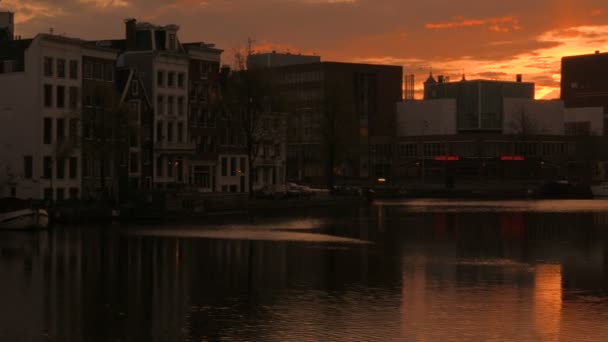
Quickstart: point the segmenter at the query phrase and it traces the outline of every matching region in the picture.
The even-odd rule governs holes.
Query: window
[[[77,109],[79,97],[78,87],[69,87],[69,108],[73,110]]]
[[[132,117],[133,121],[138,122],[139,120],[139,102],[136,100],[134,100],[129,102],[130,110]]]
[[[163,161],[162,157],[158,157],[157,159],[156,166],[156,176],[159,177],[163,177]]]
[[[43,158],[43,177],[49,179],[52,177],[52,159],[50,156],[46,156],[44,157]]]
[[[174,162],[170,160],[169,162],[168,160],[167,171],[167,175],[169,178],[173,177],[173,174]]]
[[[221,175],[223,176],[227,176],[227,159],[226,157],[222,157],[221,160]]]
[[[44,57],[44,76],[51,77],[53,76],[53,58],[49,57]]]
[[[179,122],[177,125],[177,142],[183,142],[183,129],[184,127],[182,122]]]
[[[46,144],[51,144],[52,142],[52,119],[50,118],[44,118],[43,125],[43,143]]]
[[[44,196],[43,194],[44,200],[48,201],[53,199],[53,189],[51,188],[44,188]]]
[[[65,159],[57,159],[56,162],[56,167],[57,171],[56,178],[59,179],[64,179],[65,177]]]
[[[172,96],[168,96],[167,101],[167,114],[169,115],[173,115],[174,113],[174,97]]]
[[[174,123],[170,122],[167,125],[167,140],[168,142],[172,142],[173,140],[173,124]]]
[[[137,148],[139,145],[139,132],[137,128],[136,127],[132,127],[130,130],[129,137],[129,146],[135,148]]]
[[[230,162],[230,175],[232,176],[236,176],[237,162],[237,161],[236,157],[231,157]]]
[[[82,176],[85,177],[89,177],[91,173],[90,170],[91,169],[90,160],[85,153],[82,156]]]
[[[162,141],[164,139],[163,134],[163,123],[162,121],[158,121],[157,124],[157,141]]]
[[[103,80],[103,65],[99,63],[94,63],[93,66],[93,73],[92,78],[98,80]]]
[[[72,199],[78,199],[79,188],[69,188],[69,198]]]
[[[52,85],[46,84],[44,86],[44,106],[47,107],[52,107],[53,105],[53,90]]]
[[[139,164],[138,153],[134,152],[133,151],[130,155],[130,172],[133,173],[137,173]]]
[[[65,108],[65,86],[57,86],[56,91],[57,100],[56,104],[57,108]]]
[[[114,78],[114,66],[110,64],[105,64],[104,66],[103,64],[104,72],[104,80],[109,82],[113,82]]]
[[[164,104],[164,98],[162,95],[158,95],[157,98],[157,115],[163,115],[165,111]]]
[[[180,88],[184,88],[185,81],[185,77],[184,73],[180,73],[179,72],[177,81],[178,83],[178,87]]]
[[[157,86],[162,87],[164,87],[164,72],[162,71],[158,71],[157,74]]]
[[[32,179],[33,175],[33,160],[32,156],[24,156],[24,178],[28,179]]]
[[[57,201],[63,201],[65,198],[65,189],[63,188],[58,188],[56,189],[57,195]]]
[[[168,72],[167,79],[167,86],[169,87],[173,87],[175,86],[174,82],[175,77],[175,73],[173,72]]]
[[[175,50],[176,48],[176,38],[175,34],[171,33],[170,35],[169,33],[169,49],[171,50]]]
[[[247,166],[246,159],[245,157],[241,157],[240,160],[240,166],[239,171],[240,171],[242,175],[246,174],[247,170]]]
[[[92,71],[93,68],[91,63],[85,63],[84,66],[84,78],[87,79],[91,79],[92,77],[93,72]]]
[[[71,157],[69,160],[69,178],[72,179],[76,179],[77,177],[77,169],[78,161],[77,157]]]
[[[66,76],[66,61],[63,59],[57,59],[57,77],[61,78],[65,78]]]
[[[56,138],[58,142],[62,142],[64,140],[65,136],[65,119],[57,119],[57,133]]]
[[[184,97],[178,97],[177,102],[177,112],[180,116],[184,115]]]
[[[78,61],[74,60],[70,60],[69,65],[69,78],[75,80],[78,78]]]

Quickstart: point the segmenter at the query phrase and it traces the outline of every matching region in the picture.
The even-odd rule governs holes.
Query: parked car
[[[311,197],[314,195],[314,191],[310,187],[293,183],[287,183],[287,192],[289,197],[295,197],[299,198],[306,197],[306,198]]]
[[[287,188],[283,186],[279,186],[267,185],[256,191],[256,197],[262,199],[281,199],[286,198],[289,196]]]

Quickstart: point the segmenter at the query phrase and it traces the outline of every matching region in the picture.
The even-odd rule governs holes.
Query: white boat
[[[599,184],[593,185],[591,186],[591,190],[593,194],[593,196],[597,198],[602,197],[608,197],[608,182],[604,182]]]
[[[0,200],[0,229],[22,230],[31,229],[43,229],[48,227],[49,221],[49,217],[48,212],[44,209],[31,208],[27,201],[14,198],[5,198]]]

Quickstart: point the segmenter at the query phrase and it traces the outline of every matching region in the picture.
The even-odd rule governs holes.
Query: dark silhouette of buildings
[[[284,110],[288,115],[287,167],[288,179],[326,185],[333,182],[333,177],[338,182],[365,182],[372,176],[370,163],[371,147],[375,139],[391,140],[395,132],[395,103],[401,100],[403,70],[401,66],[397,66],[328,62],[300,64],[268,69],[283,103]]]
[[[601,53],[597,51],[593,54],[563,57],[561,63],[561,98],[567,107],[571,108],[576,107],[604,107],[604,113],[608,113],[608,53]],[[604,135],[607,135],[605,130]]]

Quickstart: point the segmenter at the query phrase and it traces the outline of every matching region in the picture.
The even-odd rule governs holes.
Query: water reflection
[[[547,341],[568,340],[605,341],[608,337],[608,235],[608,202],[594,201],[591,211],[554,210],[571,206],[582,207],[585,202],[552,201],[551,205],[530,202],[506,203],[507,209],[501,211],[499,203],[492,203],[493,209],[476,210],[471,206],[459,211],[443,200],[436,206],[426,201],[427,208],[385,202],[371,208],[283,213],[281,217],[246,218],[231,224],[201,223],[124,226],[59,227],[49,232],[30,233],[0,232],[0,341],[65,341],[213,341],[217,340],[306,341],[401,340],[424,341],[537,340]]]

